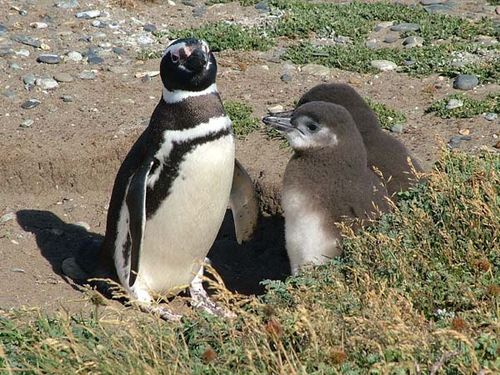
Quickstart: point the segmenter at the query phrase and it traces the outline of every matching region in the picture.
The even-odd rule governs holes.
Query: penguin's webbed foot
[[[202,283],[203,273],[203,265],[191,283],[189,288],[191,297],[191,306],[195,308],[200,308],[209,313],[218,316],[226,318],[235,318],[236,314],[222,307],[217,305],[214,301],[212,301],[203,287]]]
[[[182,315],[173,313],[166,308],[165,307],[148,305],[150,304],[139,303],[139,307],[142,312],[159,316],[162,319],[168,321],[179,321],[182,317]]]

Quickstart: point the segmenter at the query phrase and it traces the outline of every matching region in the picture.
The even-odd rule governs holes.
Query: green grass
[[[144,314],[125,313],[109,309],[83,316],[61,313],[48,316],[34,311],[0,312],[0,373],[47,374],[87,373],[112,374],[281,374],[401,374],[430,373],[433,368],[444,374],[496,373],[500,371],[500,353],[498,329],[500,285],[499,271],[500,255],[498,239],[500,235],[500,155],[487,153],[475,156],[443,150],[443,156],[424,184],[400,196],[398,207],[358,235],[345,228],[344,256],[327,265],[308,270],[284,282],[267,282],[267,294],[259,298],[232,298],[240,307],[232,306],[239,316],[233,320],[224,320],[199,313],[185,317],[181,323],[166,323]]]
[[[227,114],[232,121],[233,130],[235,135],[240,138],[243,138],[252,132],[260,128],[260,120],[252,116],[253,110],[251,106],[245,103],[231,100],[226,100],[228,101],[224,101],[224,106]]]
[[[387,129],[391,129],[391,127],[397,124],[402,124],[406,123],[406,116],[401,112],[391,108],[384,104],[376,102],[368,98],[364,98],[372,109],[377,115],[379,121],[382,128]]]
[[[442,118],[470,118],[489,112],[500,113],[500,93],[495,93],[487,96],[481,100],[470,98],[464,94],[454,94],[434,102],[426,111],[426,113],[433,113]],[[450,99],[457,99],[463,101],[463,106],[458,108],[448,109],[446,107]]]

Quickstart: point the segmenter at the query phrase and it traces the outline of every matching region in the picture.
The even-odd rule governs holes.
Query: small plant
[[[163,52],[158,50],[144,49],[139,52],[136,58],[138,59],[136,60],[142,60],[144,61],[148,60],[155,59],[162,57]]]
[[[500,93],[496,93],[494,94],[490,94],[481,100],[470,98],[464,94],[454,94],[434,102],[426,111],[426,113],[433,113],[442,118],[470,118],[488,112],[500,113]],[[451,99],[457,100],[463,103],[462,106],[449,109],[447,107]]]
[[[245,103],[240,102],[236,101],[228,100],[224,102],[225,109],[232,122],[234,132],[237,137],[243,138],[255,130],[259,129],[260,125],[258,119],[252,116],[253,111],[251,106]]]
[[[387,129],[391,129],[391,127],[397,124],[402,124],[406,123],[406,116],[401,112],[390,108],[382,103],[378,103],[368,98],[365,98],[368,104],[377,115],[379,121],[382,128]]]

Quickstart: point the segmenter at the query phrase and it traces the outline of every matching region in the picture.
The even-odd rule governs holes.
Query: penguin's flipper
[[[230,195],[230,207],[232,211],[235,227],[236,237],[239,244],[250,239],[255,231],[257,225],[259,213],[258,204],[252,180],[241,164],[235,158],[235,165],[231,192]]]
[[[152,165],[152,161],[143,164],[135,173],[131,178],[126,197],[126,202],[129,213],[129,232],[131,241],[130,250],[130,263],[129,286],[133,287],[139,271],[139,261],[143,238],[146,219],[146,189],[147,177]]]

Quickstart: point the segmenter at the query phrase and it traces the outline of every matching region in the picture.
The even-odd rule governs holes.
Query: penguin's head
[[[206,89],[210,86],[215,83],[217,67],[215,58],[206,41],[192,38],[174,40],[166,49],[161,61],[160,70],[161,79],[165,88],[169,91],[183,90],[184,91],[201,91]]]
[[[300,106],[289,115],[267,116],[262,119],[265,124],[273,127],[284,134],[288,140],[292,148],[297,151],[311,150],[337,146],[341,140],[350,137],[360,138],[359,132],[357,132],[355,123],[350,114],[344,107],[331,103],[316,101],[314,102],[309,102]]]

